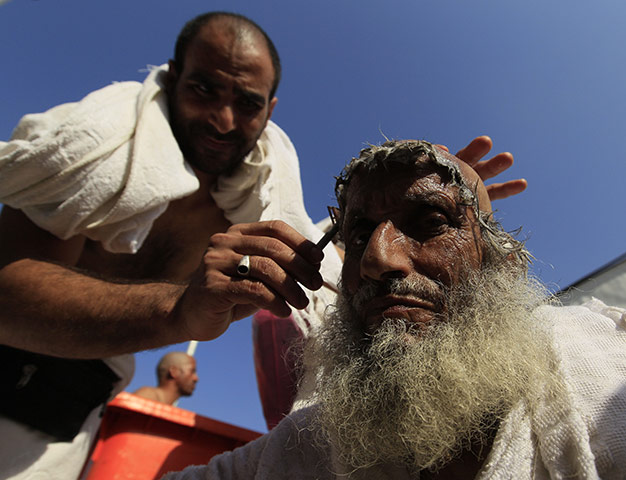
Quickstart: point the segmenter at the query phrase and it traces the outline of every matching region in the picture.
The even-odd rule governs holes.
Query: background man
[[[237,450],[214,458],[207,467],[192,467],[172,478],[369,478],[384,479],[435,478],[523,479],[572,478],[622,479],[626,456],[624,406],[626,402],[626,350],[625,311],[598,303],[566,308],[549,305],[545,289],[526,276],[529,253],[494,221],[486,189],[474,171],[449,154],[425,142],[390,142],[366,149],[347,166],[337,183],[340,230],[346,249],[338,304],[319,333],[307,346],[304,366],[317,372],[316,404],[291,415],[265,436]]]
[[[153,387],[143,386],[133,393],[138,396],[159,402],[172,405],[182,396],[191,396],[198,381],[198,377],[196,369],[196,360],[191,356],[183,352],[170,352],[162,357],[157,366],[156,371],[158,387]]]

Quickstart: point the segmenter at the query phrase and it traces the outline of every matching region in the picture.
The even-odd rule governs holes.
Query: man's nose
[[[406,278],[410,273],[412,264],[407,251],[404,234],[394,226],[392,222],[388,220],[377,227],[369,238],[366,248],[361,258],[360,267],[361,279],[379,281],[391,278]]]
[[[220,134],[227,134],[235,129],[235,118],[234,111],[231,105],[227,103],[217,106],[210,116],[210,122]]]

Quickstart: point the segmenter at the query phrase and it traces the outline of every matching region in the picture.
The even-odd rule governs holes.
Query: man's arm
[[[4,207],[0,219],[0,344],[51,355],[78,358],[99,358],[191,340],[210,340],[222,334],[231,322],[248,316],[259,308],[265,308],[283,317],[290,313],[289,305],[303,309],[309,301],[296,280],[309,289],[318,289],[323,284],[318,271],[322,253],[313,244],[282,222],[268,222],[231,227],[228,232],[214,236],[194,277],[188,285],[159,282],[135,283],[102,279],[91,274],[74,269],[84,245],[83,239],[59,240],[35,226],[20,212]],[[245,279],[236,276],[236,264],[244,254],[253,255],[251,276]]]

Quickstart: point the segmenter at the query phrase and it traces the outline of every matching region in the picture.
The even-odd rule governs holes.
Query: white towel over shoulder
[[[60,105],[43,113],[24,116],[14,131],[11,142],[0,142],[0,202],[21,210],[36,224],[64,240],[78,234],[101,242],[106,249],[113,252],[135,253],[143,242],[156,218],[164,211],[171,200],[186,196],[199,188],[198,179],[186,164],[169,127],[167,103],[163,82],[166,68],[153,69],[143,84],[136,82],[116,83],[91,93],[78,102]]]

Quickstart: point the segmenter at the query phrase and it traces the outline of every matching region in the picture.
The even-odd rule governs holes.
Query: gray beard
[[[340,462],[354,470],[385,464],[404,466],[411,471],[426,469],[436,471],[473,445],[487,445],[490,434],[510,409],[522,400],[531,408],[548,392],[560,390],[561,384],[555,372],[553,353],[550,340],[533,314],[537,306],[546,303],[546,291],[542,286],[506,269],[481,271],[462,286],[445,293],[446,315],[425,328],[411,328],[399,319],[385,319],[375,335],[364,334],[355,309],[369,294],[366,286],[350,304],[344,293],[340,294],[337,305],[320,332],[305,348],[304,367],[317,370],[317,399],[319,403],[315,424],[320,445],[330,444]],[[390,287],[406,291],[411,289],[410,281],[400,280]]]

